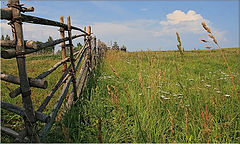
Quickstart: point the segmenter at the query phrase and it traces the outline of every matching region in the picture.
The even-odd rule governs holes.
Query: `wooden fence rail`
[[[1,80],[20,85],[20,87],[10,92],[10,97],[14,98],[21,94],[22,98],[23,108],[3,101],[1,101],[1,108],[22,116],[24,120],[25,126],[20,132],[17,132],[1,125],[1,130],[6,133],[16,138],[15,142],[42,142],[51,128],[60,109],[70,90],[70,96],[68,96],[67,102],[68,108],[79,98],[91,74],[93,74],[102,57],[107,49],[107,45],[99,40],[96,42],[96,37],[92,37],[91,27],[88,25],[88,33],[85,26],[84,30],[73,26],[71,24],[70,16],[67,17],[67,24],[64,24],[63,17],[60,17],[60,22],[32,16],[21,14],[21,12],[35,11],[33,7],[24,7],[19,2],[19,0],[8,0],[8,8],[1,8],[1,19],[8,20],[12,30],[13,40],[1,40],[0,42],[1,46],[9,48],[5,50],[1,50],[1,58],[7,59],[16,58],[18,69],[19,77],[1,72]],[[25,55],[33,53],[46,48],[61,43],[62,50],[62,60],[58,62],[52,67],[34,78],[29,78],[26,69],[26,64]],[[54,40],[49,42],[38,44],[31,40],[24,40],[22,26],[22,22],[32,23],[36,24],[60,27],[60,39]],[[33,105],[31,97],[31,87],[46,89],[49,85],[44,78],[63,65],[63,71],[62,75],[36,111],[33,109]],[[42,113],[56,92],[62,85],[64,85],[61,93],[52,111],[49,115]],[[84,45],[81,49],[74,53],[73,52],[73,47],[72,40],[84,36]],[[36,121],[46,123],[39,134],[36,129]],[[72,30],[78,30],[84,34],[81,34],[72,36]],[[66,57],[66,47],[69,47],[70,57]],[[67,31],[68,37],[65,38],[64,31]],[[72,90],[69,89],[71,84],[73,85]],[[67,62],[71,63],[67,67]],[[68,44],[64,43],[68,40]],[[78,74],[76,73],[80,67]]]

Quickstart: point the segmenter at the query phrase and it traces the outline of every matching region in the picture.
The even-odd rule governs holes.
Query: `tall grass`
[[[128,53],[112,51],[108,51],[101,65],[98,69],[95,79],[91,80],[83,97],[64,117],[64,123],[68,130],[70,139],[74,142],[156,142],[167,143],[178,142],[217,142],[229,142],[234,143],[239,141],[239,113],[238,100],[232,87],[231,77],[227,74],[228,68],[222,61],[221,55],[219,55],[218,50],[207,50],[203,51],[184,51],[184,60],[182,62],[178,52],[140,52]],[[238,62],[239,49],[222,49],[225,53],[235,82],[239,81]]]

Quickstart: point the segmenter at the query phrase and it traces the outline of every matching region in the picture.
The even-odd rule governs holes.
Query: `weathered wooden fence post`
[[[62,60],[66,58],[66,53],[65,42],[64,40],[61,44],[61,48]],[[65,38],[65,31],[64,27],[60,27],[59,32],[60,30],[60,38]],[[67,68],[67,63],[66,61],[63,65],[62,73],[64,74]],[[64,17],[62,16],[59,17],[60,23],[63,23],[64,25]],[[62,114],[60,112],[59,114],[56,119],[57,119],[57,121],[61,119]],[[69,94],[67,92],[66,99],[70,98],[69,97]],[[64,86],[66,86],[66,81],[62,82],[64,83]]]
[[[62,55],[62,59],[65,59],[66,57],[66,56],[65,41],[61,43],[61,49]],[[60,36],[61,38],[65,38],[64,27],[60,27]],[[63,70],[63,74],[66,70],[67,68],[67,63],[64,63],[63,68],[62,72]],[[63,16],[60,16],[60,22],[63,23],[64,23],[64,19]]]
[[[93,39],[93,43],[94,47],[93,45],[94,51],[94,69],[96,69],[97,63],[97,55],[96,42],[96,37],[95,35]]]
[[[26,134],[23,135],[23,137],[27,136],[30,138],[31,142],[39,142],[39,138],[37,133],[35,129],[36,125],[36,120],[34,111],[32,103],[30,86],[29,83],[26,68],[25,56],[23,55],[18,55],[16,59],[17,61],[19,75],[20,81],[20,85],[22,96],[22,100],[23,106],[25,109],[26,117],[24,117],[25,126]],[[16,53],[20,54],[24,53],[25,49],[24,42],[22,24],[21,20],[18,18],[22,16],[21,15],[20,13],[21,7],[19,3],[19,0],[9,0],[8,3],[8,7],[13,9],[12,10],[12,21],[15,30],[15,34],[12,35],[15,36],[16,44]]]
[[[90,73],[92,70],[92,54],[91,50],[92,52],[91,43],[91,38],[92,40],[91,35],[91,26],[88,26],[88,47],[89,49],[88,54],[89,56],[88,65]]]
[[[85,45],[87,38],[86,40],[86,36],[84,36],[84,43]],[[86,32],[87,32],[86,27],[85,25],[84,30]]]
[[[73,85],[74,99],[72,100],[76,101],[77,99],[77,89],[76,84],[75,73],[76,73],[74,61],[73,52],[73,47],[72,40],[71,36],[72,38],[71,29],[71,25],[70,16],[68,16],[67,19],[68,32],[69,40],[70,56],[71,65],[72,69],[72,71],[71,71],[73,76],[73,80],[72,81]]]

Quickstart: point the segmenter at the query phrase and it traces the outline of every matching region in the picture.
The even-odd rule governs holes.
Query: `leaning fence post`
[[[24,119],[27,135],[33,143],[34,142],[39,142],[39,138],[37,133],[34,127],[36,126],[36,120],[34,111],[32,103],[30,86],[29,83],[27,74],[26,69],[25,55],[20,55],[16,57],[18,68],[18,69],[20,80],[20,85],[22,96],[22,100],[23,106],[25,109],[26,116]],[[12,8],[12,14],[14,21],[12,21],[13,25],[15,29],[16,47],[16,53],[24,53],[25,49],[24,42],[22,24],[21,19],[18,18],[21,17],[20,11],[21,9],[21,5],[19,5],[19,0],[9,0],[8,3],[10,8]]]
[[[73,85],[74,99],[72,100],[76,101],[77,99],[77,89],[76,84],[75,73],[76,73],[74,61],[73,52],[73,47],[72,40],[71,36],[72,38],[71,29],[71,25],[70,16],[67,16],[67,22],[68,30],[69,42],[70,54],[70,58],[72,70],[73,79],[72,80]]]

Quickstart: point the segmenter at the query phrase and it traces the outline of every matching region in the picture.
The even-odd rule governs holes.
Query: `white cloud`
[[[173,13],[167,14],[167,21],[161,21],[160,24],[165,25],[175,25],[180,24],[184,22],[191,22],[198,21],[202,21],[204,20],[202,16],[200,14],[196,14],[196,12],[192,10],[190,10],[186,13],[185,13],[180,10],[175,10]]]
[[[205,22],[211,29],[214,34],[219,40],[219,41],[223,41],[226,42],[227,40],[225,36],[225,33],[227,32],[218,29],[214,27],[212,23],[208,20],[202,17],[202,15],[197,13],[193,10],[190,10],[186,13],[180,10],[176,10],[166,15],[167,20],[160,21],[161,29],[155,32],[154,35],[158,37],[169,35],[175,36],[176,31],[177,32],[190,34],[195,35],[197,34],[199,36],[205,34],[206,34],[206,32],[203,28],[201,24],[201,22]]]
[[[166,15],[167,19],[166,21],[160,21],[160,26],[161,24],[162,30],[159,32],[154,33],[156,34],[154,35],[159,36],[163,33],[174,33],[178,31],[179,32],[190,32],[200,34],[198,33],[202,33],[205,31],[202,29],[201,22],[205,21],[204,22],[207,24],[211,23],[206,19],[205,19],[199,14],[192,10],[190,10],[186,13],[180,10],[175,10],[175,11]]]

